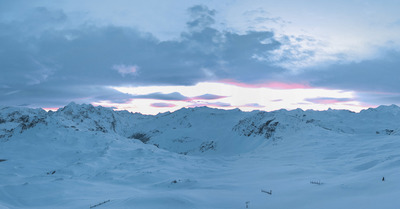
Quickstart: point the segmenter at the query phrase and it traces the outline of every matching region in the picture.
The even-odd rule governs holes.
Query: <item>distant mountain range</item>
[[[269,112],[258,111],[244,112],[237,109],[229,111],[204,107],[190,108],[184,108],[171,113],[164,113],[153,116],[123,111],[113,111],[112,109],[99,106],[95,107],[91,105],[71,103],[55,112],[51,111],[47,112],[41,109],[32,109],[16,107],[0,107],[0,140],[5,141],[11,140],[14,136],[22,134],[28,130],[42,129],[75,131],[77,134],[81,132],[89,132],[107,134],[139,140],[147,144],[153,144],[160,148],[179,153],[192,154],[213,151],[233,153],[247,150],[226,145],[228,143],[246,141],[256,141],[260,144],[270,141],[274,142],[288,138],[294,134],[302,134],[312,131],[322,131],[341,134],[371,134],[398,135],[400,128],[400,108],[395,105],[372,108],[356,113],[347,110],[305,111],[298,109],[290,111],[284,110]]]

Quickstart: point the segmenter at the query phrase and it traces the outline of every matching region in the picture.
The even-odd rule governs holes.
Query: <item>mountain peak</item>
[[[360,112],[377,112],[397,114],[400,112],[400,107],[394,104],[390,105],[381,105],[375,108],[368,108],[367,110],[363,110]]]
[[[396,104],[392,104],[390,105],[381,105],[378,107],[377,108],[377,109],[381,109],[390,110],[399,109],[399,106],[395,105]]]

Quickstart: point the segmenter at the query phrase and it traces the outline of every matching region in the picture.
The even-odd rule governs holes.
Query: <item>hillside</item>
[[[0,107],[0,208],[169,208],[246,208],[246,201],[249,208],[397,208],[400,202],[397,198],[400,194],[400,108],[394,105],[365,110],[357,113],[344,110],[306,111],[301,110],[265,112],[258,111],[244,112],[236,109],[228,111],[204,107],[185,109],[153,116],[72,103],[55,112],[17,107]]]

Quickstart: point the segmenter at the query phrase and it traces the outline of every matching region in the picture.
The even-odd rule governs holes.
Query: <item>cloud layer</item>
[[[2,73],[0,80],[1,100],[16,104],[23,102],[38,105],[48,104],[47,99],[53,98],[52,105],[62,105],[71,100],[95,100],[100,97],[114,101],[115,97],[104,91],[106,86],[143,85],[192,85],[202,81],[230,78],[249,82],[283,70],[267,62],[254,59],[253,56],[266,56],[271,51],[280,47],[280,43],[273,39],[274,34],[270,32],[257,32],[251,31],[245,34],[238,34],[213,28],[215,11],[204,6],[189,7],[190,19],[187,23],[187,31],[182,34],[179,40],[165,41],[159,41],[150,34],[140,32],[131,28],[108,26],[101,27],[84,24],[72,29],[62,27],[69,17],[60,10],[53,11],[43,7],[37,8],[24,19],[19,22],[8,23],[4,22],[0,23],[0,42],[3,47],[0,58],[0,66]],[[262,43],[266,39],[271,40],[267,43]],[[48,97],[41,99],[41,95]]]
[[[203,5],[196,5],[187,9],[188,16],[185,27],[176,39],[160,40],[150,33],[135,28],[111,24],[93,24],[87,19],[78,23],[70,18],[71,13],[53,7],[23,7],[17,17],[12,17],[8,10],[18,8],[19,2],[7,7],[7,3],[2,3],[0,18],[0,105],[24,105],[34,107],[55,107],[64,105],[72,101],[90,103],[104,101],[120,104],[135,100],[154,99],[162,102],[154,102],[155,106],[162,106],[163,101],[188,101],[201,100],[203,104],[227,107],[231,104],[217,101],[226,98],[229,94],[218,94],[204,93],[194,96],[184,96],[178,91],[167,93],[154,92],[145,94],[125,94],[113,88],[120,86],[190,86],[202,82],[217,82],[236,85],[247,88],[298,89],[337,89],[355,92],[356,100],[370,105],[400,103],[400,85],[399,79],[400,52],[390,47],[380,49],[381,55],[367,59],[349,59],[346,54],[337,54],[332,58],[320,58],[321,54],[328,54],[313,45],[324,45],[318,38],[310,36],[292,36],[278,35],[268,28],[256,28],[245,32],[222,26],[216,19],[218,11]],[[261,9],[255,12],[250,10],[246,15],[251,14],[258,25],[266,23],[283,24],[291,24],[278,17],[268,17],[269,13]],[[305,101],[317,104],[334,102],[329,98],[322,95]],[[265,104],[249,102],[248,107],[264,107]],[[310,65],[310,60],[325,60],[324,62]]]

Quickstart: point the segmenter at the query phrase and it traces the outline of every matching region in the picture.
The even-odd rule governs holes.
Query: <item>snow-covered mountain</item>
[[[0,107],[0,208],[197,208],[397,208],[400,202],[396,197],[400,195],[400,108],[394,105],[365,110],[358,113],[342,110],[314,111],[293,110],[243,112],[237,109],[228,111],[204,107],[184,109],[154,116],[136,114],[125,111],[114,111],[109,108],[71,103],[55,112],[17,107]]]

